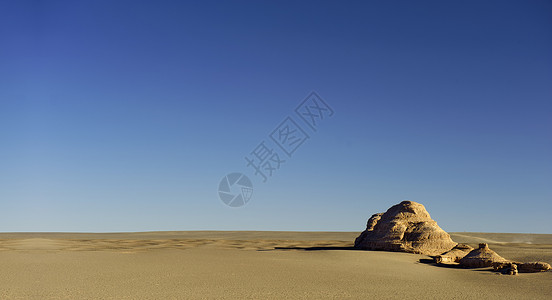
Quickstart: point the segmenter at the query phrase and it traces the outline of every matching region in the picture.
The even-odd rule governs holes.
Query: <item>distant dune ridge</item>
[[[398,251],[430,255],[438,255],[450,250],[457,244],[451,239],[450,235],[438,226],[437,222],[432,219],[423,205],[412,201],[405,201],[393,206],[384,213],[375,214],[368,220],[366,229],[355,241],[355,248],[361,249],[374,250]]]

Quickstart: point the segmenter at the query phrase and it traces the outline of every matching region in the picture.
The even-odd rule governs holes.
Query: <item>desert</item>
[[[0,299],[153,299],[552,299],[552,1],[271,1],[33,0],[29,1],[0,1]]]
[[[479,297],[494,299],[549,299],[552,294],[552,272],[530,273],[508,276],[493,272],[492,268],[470,269],[436,266],[427,255],[397,252],[355,250],[353,242],[360,232],[191,231],[181,232],[96,233],[0,233],[0,298],[5,299],[281,299],[346,299],[373,298],[448,299],[465,299]],[[466,243],[477,249],[477,244],[484,242],[505,258],[523,261],[552,261],[552,234],[461,233],[449,233],[454,242]]]

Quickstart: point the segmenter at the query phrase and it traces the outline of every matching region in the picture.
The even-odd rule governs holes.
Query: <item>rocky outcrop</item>
[[[366,239],[367,235],[369,235],[374,229],[378,221],[380,220],[383,213],[378,213],[373,215],[367,220],[366,230],[361,233],[360,236],[355,239],[355,247],[359,248],[361,248],[356,246],[359,244]]]
[[[511,264],[510,268],[507,270],[507,274],[510,275],[517,275],[518,273],[518,268],[516,264]]]
[[[453,249],[435,257],[434,259],[436,263],[440,263],[444,264],[451,263],[457,263],[470,252],[475,248],[465,244],[457,244]]]
[[[495,263],[505,263],[510,262],[505,259],[489,248],[487,243],[479,244],[479,248],[471,251],[466,256],[462,258],[459,262],[462,266],[470,268],[476,268],[491,267]]]
[[[360,249],[375,250],[398,251],[431,255],[438,255],[453,248],[456,244],[450,237],[448,233],[441,229],[431,217],[422,204],[411,201],[404,201],[399,204],[395,205],[388,209],[385,213],[373,215],[368,221],[366,230],[360,234],[355,241],[355,248]]]
[[[545,262],[531,262],[527,263],[517,263],[518,271],[521,273],[529,273],[542,272],[547,271],[552,269],[551,265]]]
[[[514,265],[515,265],[516,272],[523,273],[531,273],[544,272],[552,269],[551,265],[545,262],[531,262],[527,263],[517,262],[513,262],[507,261],[509,262],[496,262],[492,264],[494,271],[499,271],[503,273],[507,273],[512,270]]]

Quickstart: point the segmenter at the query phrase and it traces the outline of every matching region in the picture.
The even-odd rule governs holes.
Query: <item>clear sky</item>
[[[101,231],[192,230],[303,230],[363,231],[368,217],[406,199],[424,204],[434,219],[447,231],[514,232],[552,233],[552,1],[81,1],[1,1],[0,6],[0,231]],[[294,118],[310,137],[281,165],[265,183],[244,160],[263,141],[270,144],[270,135],[286,117]],[[217,191],[222,178],[233,171],[249,176],[254,188],[251,200],[244,207],[232,208],[222,203]],[[311,91],[316,91],[335,113],[319,122],[315,133],[293,111]]]

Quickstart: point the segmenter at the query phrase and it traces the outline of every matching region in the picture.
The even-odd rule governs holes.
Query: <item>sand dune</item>
[[[196,231],[190,232],[96,233],[0,233],[0,299],[73,299],[90,298],[135,299],[179,299],[186,298],[209,299],[215,298],[232,299],[330,298],[334,299],[374,297],[378,298],[441,299],[486,297],[493,299],[516,298],[549,299],[552,294],[552,272],[514,276],[504,276],[485,270],[471,270],[439,267],[426,263],[427,256],[413,254],[372,251],[357,251],[350,248],[359,232],[245,232]],[[552,261],[552,235],[497,234],[491,233],[451,233],[454,241],[474,244],[487,241],[493,249],[508,259]]]

